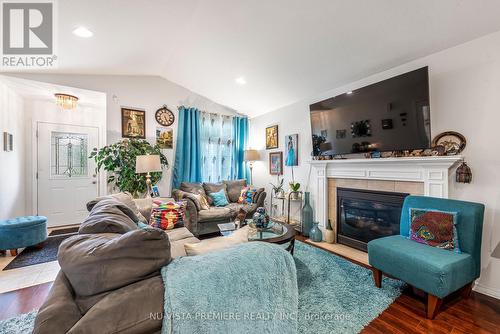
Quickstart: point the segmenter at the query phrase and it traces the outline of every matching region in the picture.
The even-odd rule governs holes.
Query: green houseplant
[[[135,139],[123,139],[113,144],[105,146],[100,149],[94,148],[90,156],[96,163],[96,173],[102,169],[108,172],[107,182],[123,192],[130,192],[134,197],[138,197],[146,191],[146,174],[135,174],[136,156],[150,154],[159,155],[162,167],[168,167],[168,161],[165,155],[161,151],[158,145],[152,145],[145,140]],[[156,184],[161,178],[162,172],[155,172],[151,173],[151,184]]]

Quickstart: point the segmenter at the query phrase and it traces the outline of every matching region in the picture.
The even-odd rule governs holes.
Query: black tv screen
[[[339,155],[357,153],[426,149],[430,147],[430,113],[428,68],[424,67],[365,87],[330,98],[310,105],[310,113],[313,142],[313,155]]]

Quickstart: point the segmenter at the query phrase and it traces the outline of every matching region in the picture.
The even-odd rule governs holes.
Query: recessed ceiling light
[[[235,82],[240,85],[245,85],[247,83],[245,78],[243,77],[239,77],[235,79]]]
[[[345,93],[349,95],[353,93],[353,91],[348,91],[349,92]]]
[[[92,32],[86,28],[82,26],[79,27],[73,30],[73,34],[79,37],[86,38],[92,37],[93,36],[93,32]]]

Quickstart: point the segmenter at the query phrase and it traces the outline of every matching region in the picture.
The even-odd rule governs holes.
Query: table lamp
[[[136,157],[136,173],[139,174],[143,173],[147,173],[146,178],[146,183],[147,187],[146,198],[151,198],[151,194],[152,188],[150,172],[162,172],[160,157],[159,155],[140,155]]]
[[[258,151],[253,149],[249,149],[244,151],[244,160],[248,162],[249,162],[250,174],[251,172],[250,180],[249,184],[252,184],[253,180],[253,165],[254,161],[256,161],[260,160],[260,155]]]

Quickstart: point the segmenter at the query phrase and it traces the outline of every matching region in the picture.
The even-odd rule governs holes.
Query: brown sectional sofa
[[[186,255],[184,244],[201,242],[187,228],[183,227],[164,232],[158,229],[148,228],[141,229],[137,223],[144,218],[148,219],[151,208],[151,200],[139,200],[139,207],[130,208],[114,199],[109,198],[94,204],[90,215],[81,225],[78,235],[68,238],[61,244],[58,256],[61,270],[57,276],[47,299],[38,312],[33,333],[38,334],[83,333],[160,333],[162,324],[161,316],[164,309],[164,286],[159,270],[174,258]],[[139,219],[136,214],[139,210],[144,217]]]
[[[177,200],[187,200],[186,221],[185,225],[195,236],[199,236],[212,233],[215,233],[219,231],[217,224],[231,222],[236,216],[241,208],[247,212],[247,217],[251,217],[257,208],[263,206],[266,198],[266,193],[264,188],[258,188],[252,204],[241,204],[237,203],[239,197],[242,189],[246,186],[246,180],[229,180],[218,184],[208,183],[191,183],[185,182],[181,183],[180,188],[172,190],[172,196]],[[230,205],[223,207],[216,207],[212,205],[211,200],[207,194],[218,191],[224,188]],[[189,194],[201,195],[208,199],[210,205],[208,209],[201,209],[200,204]]]

